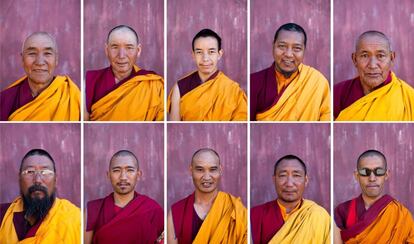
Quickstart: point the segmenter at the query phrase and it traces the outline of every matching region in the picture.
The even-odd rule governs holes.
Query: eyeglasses
[[[366,168],[358,169],[358,174],[361,176],[367,177],[371,175],[371,173],[374,173],[375,176],[384,176],[386,173],[386,169],[378,167],[379,168],[371,169]]]
[[[37,174],[39,174],[41,178],[47,178],[51,177],[55,175],[55,172],[49,169],[36,170],[32,169],[28,169],[21,172],[21,175],[25,177],[33,177]]]

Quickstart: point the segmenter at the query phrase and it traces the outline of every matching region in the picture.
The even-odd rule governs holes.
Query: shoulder
[[[7,211],[11,204],[12,203],[4,203],[0,204],[0,224],[1,224],[4,217]]]
[[[87,85],[94,82],[101,76],[107,72],[110,72],[110,67],[105,67],[107,68],[96,70],[92,70],[86,71],[85,80],[85,81]]]
[[[64,199],[56,198],[56,202],[57,200],[60,204],[60,211],[69,212],[74,212],[79,213],[80,211],[79,207],[78,207],[72,203],[68,200]]]
[[[268,210],[272,208],[274,204],[276,204],[275,200],[273,200],[268,202],[267,202],[263,204],[255,206],[251,208],[251,217],[254,218],[260,218],[260,216],[263,216]]]
[[[177,84],[179,87],[182,83],[183,84],[193,81],[198,75],[197,76],[197,71],[193,71],[191,72],[186,74],[180,78],[178,79]]]
[[[88,202],[87,203],[87,210],[88,212],[92,210],[99,209],[102,205],[105,199],[106,198],[101,198],[99,199],[92,200]]]
[[[326,209],[321,206],[315,202],[310,200],[305,199],[304,201],[310,204],[310,210],[312,215],[316,217],[321,217],[330,218],[330,216]]]
[[[302,66],[300,69],[301,72],[305,72],[305,75],[309,78],[307,79],[312,79],[312,82],[319,82],[319,84],[329,85],[329,83],[325,76],[318,70],[315,68],[311,66],[303,64],[300,65]]]
[[[349,89],[352,84],[354,79],[348,79],[350,80],[345,80],[338,83],[334,85],[334,92],[340,92],[340,91]]]
[[[173,204],[172,203],[171,210],[174,211],[176,209],[184,207],[189,200],[192,196],[192,194],[190,194],[190,195],[178,201]]]
[[[159,203],[155,200],[145,195],[140,195],[137,197],[140,197],[151,209],[156,210],[162,210],[162,208]]]
[[[250,73],[251,82],[256,82],[264,78],[265,77],[267,72],[269,72],[269,68],[270,70],[269,66],[268,68],[266,68],[257,72],[255,72],[251,74]]]

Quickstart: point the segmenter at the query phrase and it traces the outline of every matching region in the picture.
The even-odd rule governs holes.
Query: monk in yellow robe
[[[303,59],[307,41],[306,33],[302,27],[294,23],[288,23],[283,25],[276,31],[273,43],[273,52],[274,62],[270,67],[255,73],[251,74],[250,91],[250,120],[273,121],[329,121],[331,115],[329,82],[319,71],[309,66],[303,64]]]
[[[203,29],[193,38],[192,47],[192,52],[193,58],[197,66],[197,71],[191,73],[178,81],[173,87],[168,98],[168,105],[170,120],[205,121],[242,121],[247,119],[247,99],[246,95],[237,82],[235,82],[229,78],[222,72],[218,71],[217,64],[223,54],[221,46],[221,38],[213,31],[209,29]]]
[[[278,197],[277,199],[255,207],[251,208],[251,221],[252,239],[254,244],[259,243],[323,243],[330,244],[330,217],[326,210],[314,202],[310,200],[303,199],[303,193],[308,181],[306,166],[304,162],[296,156],[292,155],[286,155],[275,162],[273,179]]]
[[[339,83],[334,86],[334,115],[337,121],[414,121],[414,89],[404,81],[396,76],[391,70],[394,63],[395,56],[395,52],[391,50],[390,41],[386,35],[378,31],[367,31],[360,35],[356,44],[356,51],[352,55],[353,62],[358,72],[358,77],[345,81]]]
[[[362,193],[357,197],[338,205],[335,210],[335,243],[414,243],[414,221],[408,209],[395,199],[383,192],[384,183],[388,180],[387,162],[385,157],[381,152],[374,150],[368,150],[360,155],[357,162],[357,171],[353,174],[361,187]]]
[[[247,216],[246,209],[240,199],[235,197],[230,194],[218,190],[218,185],[221,175],[221,166],[219,156],[214,150],[207,148],[203,148],[194,153],[190,167],[195,188],[194,193],[172,205],[171,210],[168,215],[167,234],[168,243],[247,243]]]
[[[48,152],[41,149],[32,149],[23,157],[20,169],[19,185],[20,185],[21,196],[16,198],[13,202],[0,205],[0,237],[1,243],[9,244],[20,243],[43,243],[47,244],[70,243],[80,243],[80,232],[81,222],[80,209],[65,199],[60,199],[56,197],[56,173],[55,162]]]
[[[19,121],[76,121],[80,120],[80,93],[79,89],[73,81],[67,76],[54,76],[54,71],[58,62],[58,58],[57,45],[55,39],[49,34],[45,32],[35,32],[26,39],[23,45],[22,55],[23,65],[26,75],[10,85],[0,93],[0,120]]]
[[[124,25],[115,26],[109,33],[105,50],[106,54],[111,66],[104,69],[88,71],[86,74],[86,103],[85,120],[118,121],[159,121],[164,119],[164,83],[163,78],[152,71],[148,71],[140,68],[135,64],[141,53],[141,45],[135,30],[128,26]]]

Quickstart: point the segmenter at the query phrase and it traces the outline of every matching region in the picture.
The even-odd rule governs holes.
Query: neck
[[[44,90],[49,86],[53,79],[53,78],[49,81],[48,82],[40,83],[33,81],[32,80],[28,78],[28,83],[33,97],[35,97],[37,96]]]
[[[218,190],[215,190],[215,191],[208,193],[204,193],[197,191],[195,191],[195,204],[204,205],[211,205],[214,201],[217,196],[218,192]]]
[[[115,205],[122,208],[123,207],[127,205],[134,197],[134,191],[133,191],[129,193],[124,195],[119,194],[115,192],[114,193],[114,199]]]
[[[217,70],[216,68],[214,71],[208,74],[200,73],[202,72],[198,71],[198,74],[202,82],[203,83],[207,81],[209,77],[211,77]]]
[[[115,72],[113,69],[113,71],[115,78],[115,82],[117,83],[123,80],[131,75],[132,71],[133,70],[129,70],[128,72],[121,73]]]
[[[277,200],[279,204],[280,204],[286,209],[286,213],[290,213],[301,201],[301,199],[297,201],[291,202],[287,202],[282,200],[278,198]]]
[[[275,67],[275,71],[279,73],[280,74],[281,74],[287,79],[291,77],[296,71],[291,72],[287,72],[280,70],[276,65]]]
[[[363,195],[362,196],[364,202],[365,208],[366,210],[370,208],[375,202],[381,198],[384,194],[382,194],[374,198]]]

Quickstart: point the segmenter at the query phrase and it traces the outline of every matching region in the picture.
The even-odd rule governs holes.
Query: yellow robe
[[[414,121],[414,89],[411,87],[404,81],[396,77],[394,73],[391,73],[392,79],[390,83],[370,93],[359,99],[349,106],[340,112],[336,120],[339,121]]]
[[[247,120],[247,99],[246,95],[239,85],[239,84],[233,81],[221,72],[220,71],[216,77],[202,84],[184,95],[180,100],[180,112],[181,120],[188,121],[243,121]],[[171,105],[171,98],[172,92],[170,92],[168,99],[168,109]]]
[[[40,93],[34,100],[26,104],[15,111],[8,118],[9,121],[80,121],[80,90],[68,76],[56,76],[56,77],[47,88]],[[28,77],[24,75],[24,77],[13,83],[8,88],[12,87],[24,81]]]
[[[247,212],[240,199],[233,196],[227,193],[219,192],[208,214],[199,230],[192,244],[219,243],[230,243],[234,244],[239,243],[247,243]]]
[[[326,121],[330,120],[331,113],[330,104],[330,96],[329,83],[325,77],[320,72],[313,68],[304,64],[300,64],[298,68],[299,72],[298,76],[293,80],[285,90],[275,105],[266,111],[256,114],[256,120],[260,121]]]
[[[144,75],[138,75],[127,81],[92,105],[91,109],[90,120],[115,121],[160,121],[164,119],[164,82],[161,76],[153,74],[148,74]],[[135,70],[139,71],[138,67],[134,66]]]
[[[326,210],[312,201],[304,199],[301,207],[289,216],[287,220],[278,232],[273,237],[270,241],[269,244],[286,243],[299,243],[304,244],[308,243],[311,244],[315,243],[322,244],[330,244],[330,217]]]
[[[54,204],[45,218],[40,225],[34,237],[26,238],[19,242],[13,223],[13,218],[14,212],[23,212],[23,201],[21,197],[17,197],[12,203],[6,212],[0,227],[0,243],[5,244],[17,244],[15,243],[26,244],[75,244],[80,243],[81,220],[80,209],[65,199],[60,199],[56,198]]]

